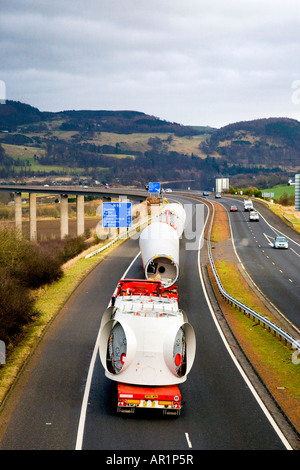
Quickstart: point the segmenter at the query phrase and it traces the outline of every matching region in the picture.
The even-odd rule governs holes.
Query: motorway
[[[239,257],[253,281],[291,326],[291,330],[299,337],[300,333],[300,312],[299,308],[300,302],[300,235],[285,224],[277,217],[270,218],[271,212],[260,203],[254,203],[254,207],[260,214],[259,222],[249,222],[249,213],[243,211],[243,202],[229,197],[225,197],[218,200],[228,211],[235,247]],[[288,250],[282,249],[273,249],[274,236],[283,234],[288,238],[289,246]],[[237,205],[238,212],[229,212],[230,205]]]
[[[130,415],[117,415],[113,397],[116,392],[115,384],[106,378],[98,357],[97,338],[101,317],[106,308],[119,280],[126,273],[127,278],[144,278],[137,239],[130,239],[117,248],[97,266],[75,291],[53,323],[23,372],[0,417],[1,423],[0,450],[11,449],[70,450],[74,449],[115,451],[130,450],[135,455],[138,450],[180,451],[209,450],[281,450],[290,448],[289,444],[278,430],[228,350],[227,345],[219,331],[202,284],[202,278],[199,266],[199,239],[201,232],[195,221],[201,203],[194,200],[189,228],[196,230],[197,241],[191,244],[191,239],[182,238],[180,252],[180,276],[178,281],[179,305],[187,314],[196,334],[197,348],[195,362],[186,382],[180,386],[185,405],[180,417],[164,417],[153,410],[146,410]],[[190,199],[178,198],[181,202],[191,204]]]

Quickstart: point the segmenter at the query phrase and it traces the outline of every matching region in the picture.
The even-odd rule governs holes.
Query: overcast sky
[[[6,88],[6,98],[16,100],[36,106],[42,111],[58,111],[70,109],[131,110],[144,112],[166,120],[188,125],[207,125],[218,127],[237,121],[268,117],[290,117],[300,120],[300,0],[0,0],[0,96]]]

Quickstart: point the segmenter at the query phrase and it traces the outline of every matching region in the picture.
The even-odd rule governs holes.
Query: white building
[[[216,181],[216,193],[220,193],[224,192],[229,191],[229,178],[217,178]]]

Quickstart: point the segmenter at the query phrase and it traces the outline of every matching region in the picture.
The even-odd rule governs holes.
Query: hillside
[[[216,176],[229,176],[234,184],[243,181],[254,186],[261,187],[282,183],[300,169],[300,122],[283,118],[276,118],[257,120],[232,124],[219,129],[214,129],[203,126],[194,127],[168,122],[141,112],[127,111],[83,110],[79,111],[43,112],[29,105],[8,100],[6,105],[0,105],[0,178],[5,179],[43,176],[60,177],[65,174],[76,179],[96,179],[103,182],[140,186],[152,180],[168,181],[189,182],[189,186],[197,188],[212,188]]]
[[[45,123],[56,121],[62,121],[59,127],[61,131],[76,131],[81,133],[104,132],[115,132],[123,134],[161,132],[159,133],[171,132],[177,135],[196,135],[200,133],[197,129],[191,127],[165,121],[153,116],[148,115],[144,113],[135,111],[129,111],[81,110],[77,111],[73,110],[57,112],[42,112],[32,106],[18,102],[7,100],[6,104],[0,107],[0,130],[7,130],[11,132],[15,131],[18,126],[34,124],[36,129],[42,129]]]
[[[278,166],[292,171],[300,167],[300,123],[296,120],[284,118],[270,118],[232,124],[215,131],[212,135],[210,141],[202,146],[203,151],[207,153],[214,153],[224,158],[231,164],[239,164],[244,166],[259,165],[270,168]]]

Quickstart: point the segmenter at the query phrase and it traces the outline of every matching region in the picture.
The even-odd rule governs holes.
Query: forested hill
[[[195,187],[212,188],[216,177],[223,176],[230,177],[232,184],[265,187],[283,182],[300,170],[300,123],[294,119],[280,118],[261,119],[235,123],[216,129],[204,126],[191,127],[168,121],[138,111],[72,110],[53,112],[42,111],[27,104],[8,100],[5,105],[0,105],[0,178],[4,179],[51,175],[51,177],[66,175],[79,179],[88,178],[109,183],[139,186],[154,180],[180,182],[195,182]]]
[[[169,122],[156,117],[148,115],[142,112],[121,110],[119,111],[94,110],[72,110],[56,112],[42,112],[32,106],[18,102],[7,100],[5,105],[0,106],[0,126],[1,130],[13,131],[18,126],[26,124],[41,123],[49,121],[60,120],[62,121],[60,129],[63,131],[69,131],[90,132],[94,131],[101,132],[110,132],[126,134],[133,133],[149,133],[153,132],[168,133],[173,133],[176,135],[196,135],[202,132],[191,127]]]
[[[207,154],[217,154],[226,159],[229,164],[239,164],[244,166],[255,165],[261,165],[271,168],[275,166],[280,166],[287,169],[295,169],[300,168],[300,124],[297,120],[285,118],[270,118],[234,123],[217,130],[212,134],[210,140],[202,145],[202,150]]]

